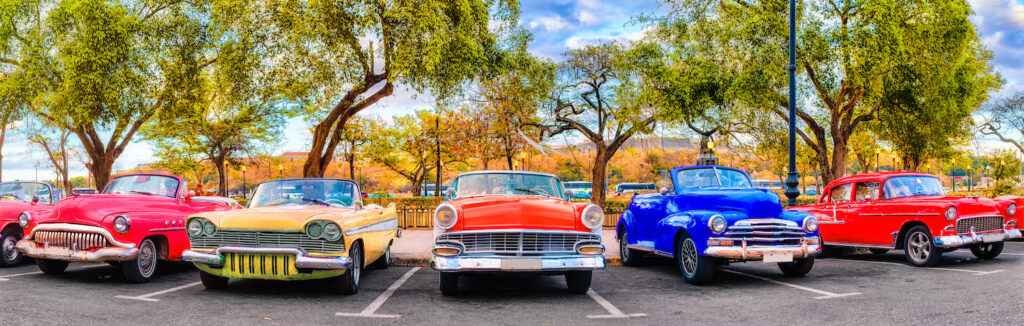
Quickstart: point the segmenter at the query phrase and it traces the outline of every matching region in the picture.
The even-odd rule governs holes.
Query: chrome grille
[[[598,235],[592,233],[574,232],[539,232],[522,231],[518,232],[455,233],[447,233],[439,236],[437,241],[453,241],[461,243],[464,248],[464,253],[526,254],[554,254],[575,253],[575,245],[580,241],[600,243],[601,239]]]
[[[34,242],[46,244],[48,246],[71,248],[75,250],[87,250],[109,246],[107,240],[103,235],[97,233],[58,231],[36,231],[33,236]]]
[[[212,237],[205,236],[190,239],[192,249],[215,249],[221,246],[271,247],[278,248],[298,248],[307,252],[331,253],[345,251],[344,240],[339,243],[333,243],[320,239],[315,240],[310,238],[304,233],[266,232],[246,231],[218,230]]]
[[[999,216],[986,216],[982,217],[962,218],[956,221],[956,229],[958,234],[969,234],[972,227],[976,233],[999,230],[1003,230],[1003,217]]]
[[[730,238],[745,239],[749,242],[773,243],[777,244],[798,243],[802,237],[806,236],[806,232],[795,222],[781,219],[750,219],[739,221],[726,229],[725,236]]]

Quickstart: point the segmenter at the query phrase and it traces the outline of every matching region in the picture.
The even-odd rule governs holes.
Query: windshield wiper
[[[537,191],[530,189],[519,188],[515,188],[514,190],[519,191],[531,193],[539,196],[543,196],[548,197],[548,195],[543,194]]]
[[[139,194],[148,195],[153,195],[155,194],[147,192],[131,190],[130,189],[129,193]]]
[[[324,206],[329,206],[327,207],[334,206],[324,201],[316,199],[305,198],[301,198],[302,201],[305,202],[310,202],[318,204]]]

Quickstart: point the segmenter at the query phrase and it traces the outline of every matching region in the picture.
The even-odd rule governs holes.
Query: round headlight
[[[306,230],[307,236],[313,239],[319,239],[323,234],[324,226],[316,222],[312,222],[307,225]]]
[[[114,229],[119,233],[125,233],[129,231],[131,226],[130,219],[125,215],[120,215],[115,217],[113,221]]]
[[[19,225],[23,228],[27,228],[29,225],[31,221],[31,216],[28,212],[24,212],[20,214],[19,213],[18,222],[19,220]]]
[[[340,240],[342,236],[341,228],[337,224],[333,223],[327,223],[323,229],[323,238],[330,242],[335,242]]]
[[[812,216],[809,216],[804,219],[803,224],[803,230],[808,233],[812,233],[818,230],[818,222],[816,218]]]
[[[724,233],[727,227],[727,221],[723,216],[719,215],[715,215],[710,218],[708,222],[708,226],[711,231],[716,234],[720,234]]]
[[[1015,203],[1011,203],[1007,208],[1006,212],[1008,217],[1015,215],[1016,211],[1016,205]]]
[[[457,214],[454,208],[450,205],[446,204],[441,204],[435,211],[434,215],[435,225],[440,228],[444,229],[448,229],[452,227],[456,224],[457,218]]]
[[[204,221],[203,226],[203,230],[205,235],[208,236],[213,236],[216,231],[216,226],[212,223],[208,221]]]
[[[197,218],[198,219],[193,219],[189,221],[187,227],[187,231],[188,235],[194,238],[201,236],[204,230],[203,224],[202,220]]]
[[[593,229],[597,229],[601,227],[603,223],[604,219],[604,213],[600,206],[594,205],[590,205],[585,208],[581,216],[581,223],[588,228]]]
[[[945,213],[945,217],[946,219],[951,221],[956,219],[957,217],[957,211],[956,207],[952,206],[947,209]]]

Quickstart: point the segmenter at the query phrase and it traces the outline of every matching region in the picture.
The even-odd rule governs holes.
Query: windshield
[[[886,199],[919,196],[943,196],[945,193],[941,183],[937,178],[929,176],[903,176],[899,177],[893,177],[886,180],[883,187],[884,194]]]
[[[134,194],[155,195],[174,198],[178,190],[179,182],[176,178],[166,176],[154,175],[128,175],[118,177],[112,180],[103,193],[110,194]]]
[[[533,195],[549,197],[561,197],[562,192],[559,180],[551,176],[535,174],[515,173],[475,173],[457,177],[455,185],[457,197],[464,197],[488,195]]]
[[[281,180],[265,182],[259,185],[254,192],[249,204],[249,208],[290,205],[322,206],[337,207],[352,207],[355,200],[359,198],[358,187],[350,181],[317,179],[300,179],[296,180]]]
[[[29,202],[34,198],[38,198],[39,202],[46,203],[51,203],[51,197],[50,188],[44,184],[33,182],[5,182],[0,184],[0,200],[19,201]]]
[[[582,182],[578,181],[576,182],[567,182],[563,183],[565,187],[565,188],[572,189],[588,189],[591,187],[592,183],[588,182]]]
[[[738,171],[728,169],[706,168],[700,168],[696,169],[691,169],[681,170],[678,174],[678,180],[681,188],[719,187],[738,188],[751,188],[751,183],[746,174]]]

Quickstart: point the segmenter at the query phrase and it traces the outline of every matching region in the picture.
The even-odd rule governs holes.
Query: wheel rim
[[[629,251],[627,243],[627,239],[625,233],[623,233],[623,235],[619,238],[621,238],[620,243],[620,256],[623,261],[629,260]]]
[[[911,234],[910,239],[908,242],[908,248],[910,252],[910,258],[917,262],[923,262],[929,258],[931,251],[931,247],[927,235],[922,232],[918,232]]]
[[[978,245],[976,248],[979,254],[980,254],[984,255],[989,253],[992,249],[992,245],[990,244],[981,244],[983,245]]]
[[[384,260],[386,264],[390,264],[390,246],[388,246],[385,251],[384,256]]]
[[[680,259],[681,257],[684,272],[688,275],[693,275],[696,273],[697,265],[697,261],[698,257],[696,249],[692,239],[688,238],[683,241],[680,250]]]
[[[2,255],[3,259],[7,262],[11,262],[16,261],[20,253],[16,248],[16,243],[13,237],[3,237],[2,247],[0,247],[0,250],[2,250]]]
[[[353,282],[356,286],[359,284],[361,269],[361,251],[356,251],[352,253],[356,256],[353,259],[353,267],[352,272]]]
[[[154,274],[156,263],[156,252],[154,244],[149,240],[145,240],[140,248],[138,259],[138,264],[139,270],[143,277],[148,278]]]

